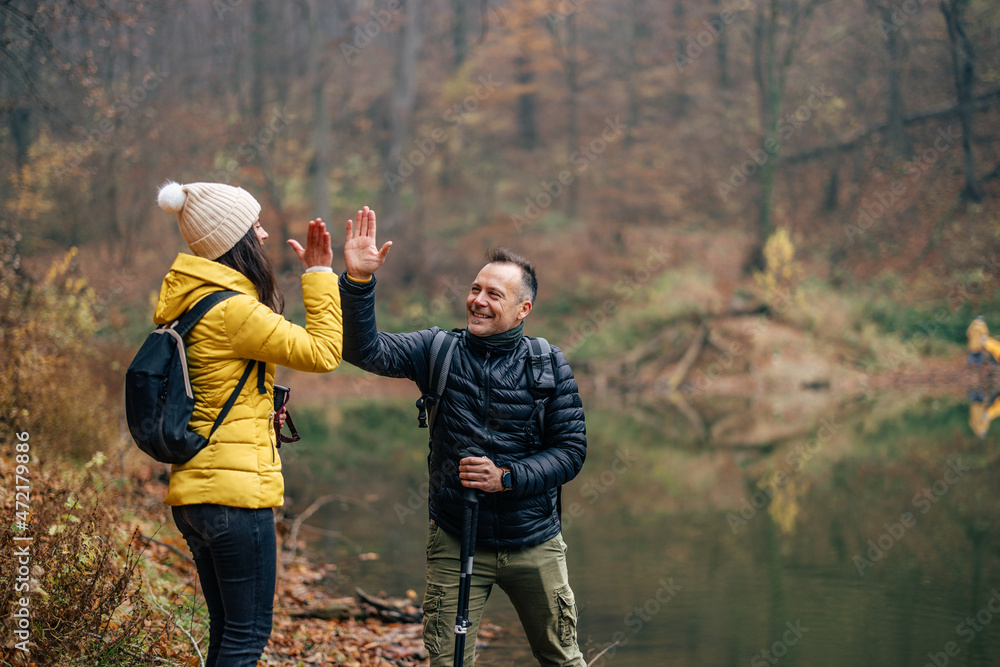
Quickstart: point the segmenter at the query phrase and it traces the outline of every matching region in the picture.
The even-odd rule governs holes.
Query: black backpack
[[[125,384],[126,418],[131,436],[139,448],[154,459],[162,463],[179,464],[187,462],[208,444],[208,439],[187,429],[193,413],[195,400],[189,377],[184,341],[184,337],[212,307],[239,292],[224,289],[204,297],[180,318],[151,332],[137,353],[126,373]],[[213,424],[210,435],[219,427],[234,404],[256,363],[258,367],[258,385],[263,379],[262,362],[249,361],[239,382]]]
[[[459,337],[466,334],[461,330],[449,331],[439,330],[432,340],[428,364],[429,368],[428,389],[417,401],[419,428],[428,428],[429,444],[432,436],[435,417],[445,389],[452,359]],[[554,355],[546,338],[524,336],[530,351],[528,361],[529,383],[534,402],[533,409],[525,428],[529,429],[534,425],[538,430],[537,435],[539,444],[544,447],[544,429],[545,403],[555,392],[556,388]],[[556,508],[557,514],[561,518],[561,485],[557,489]]]
[[[429,366],[428,390],[417,400],[418,416],[418,424],[420,428],[429,428],[429,436],[432,435],[434,419],[445,389],[451,362],[458,338],[463,334],[462,330],[451,331],[439,330],[432,340],[429,357]],[[543,442],[543,429],[545,409],[545,401],[555,392],[555,366],[550,344],[545,338],[526,337],[530,350],[528,365],[530,375],[529,382],[534,399],[534,407],[528,423],[537,424],[539,441]]]

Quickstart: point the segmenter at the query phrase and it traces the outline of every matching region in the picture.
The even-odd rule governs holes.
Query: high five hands
[[[330,267],[333,258],[330,234],[326,231],[326,227],[322,220],[317,218],[311,221],[308,226],[306,247],[304,249],[298,241],[291,239],[287,241],[306,267],[321,266]]]
[[[344,260],[347,273],[350,278],[365,282],[371,279],[375,272],[384,262],[392,242],[388,240],[379,249],[376,242],[376,216],[374,211],[365,206],[362,210],[358,211],[354,221],[348,220],[346,227],[346,239],[344,251]]]

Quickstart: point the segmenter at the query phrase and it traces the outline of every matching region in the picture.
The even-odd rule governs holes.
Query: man
[[[538,288],[533,266],[521,257],[502,249],[493,251],[472,285],[466,301],[468,328],[459,334],[430,435],[429,533],[426,570],[427,590],[424,601],[424,639],[433,667],[453,664],[464,487],[479,491],[479,519],[469,607],[470,625],[466,641],[465,664],[472,665],[482,609],[495,583],[508,595],[520,618],[534,655],[541,665],[584,667],[576,635],[577,610],[568,579],[558,506],[558,488],[578,475],[586,455],[584,415],[575,380],[563,353],[552,347],[555,388],[544,400],[541,425],[534,423],[539,413],[528,372],[529,343],[522,337],[523,321],[531,312]],[[429,392],[430,349],[438,328],[399,334],[380,333],[377,329],[374,306],[375,272],[384,262],[392,242],[377,247],[375,214],[366,207],[346,227],[345,272],[340,281],[344,319],[344,360],[379,375],[412,379],[425,394]],[[482,449],[486,456],[462,455],[470,446]]]

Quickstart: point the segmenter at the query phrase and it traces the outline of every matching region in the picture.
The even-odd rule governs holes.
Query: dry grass
[[[29,462],[19,469],[14,458],[0,458],[0,484],[6,489],[14,489],[17,484],[30,489],[24,496],[4,495],[2,509],[5,518],[0,536],[0,571],[19,575],[4,577],[0,586],[0,609],[13,614],[25,601],[29,616],[28,638],[8,635],[7,643],[0,651],[0,665],[113,665],[132,666],[162,664],[158,659],[169,651],[171,619],[150,609],[140,576],[140,554],[132,548],[130,536],[122,527],[124,522],[109,501],[113,491],[103,483],[101,473],[89,467],[78,473],[58,460],[46,465],[35,454],[29,454]]]

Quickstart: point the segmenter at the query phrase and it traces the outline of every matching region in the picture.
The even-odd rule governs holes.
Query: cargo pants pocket
[[[576,645],[577,635],[577,611],[574,594],[569,585],[566,585],[557,589],[555,593],[559,612],[558,625],[558,631],[560,644],[565,647]]]
[[[444,587],[432,584],[428,584],[423,605],[423,633],[424,645],[429,654],[433,656],[441,653],[442,640],[444,632],[442,620],[442,613],[444,593]]]

